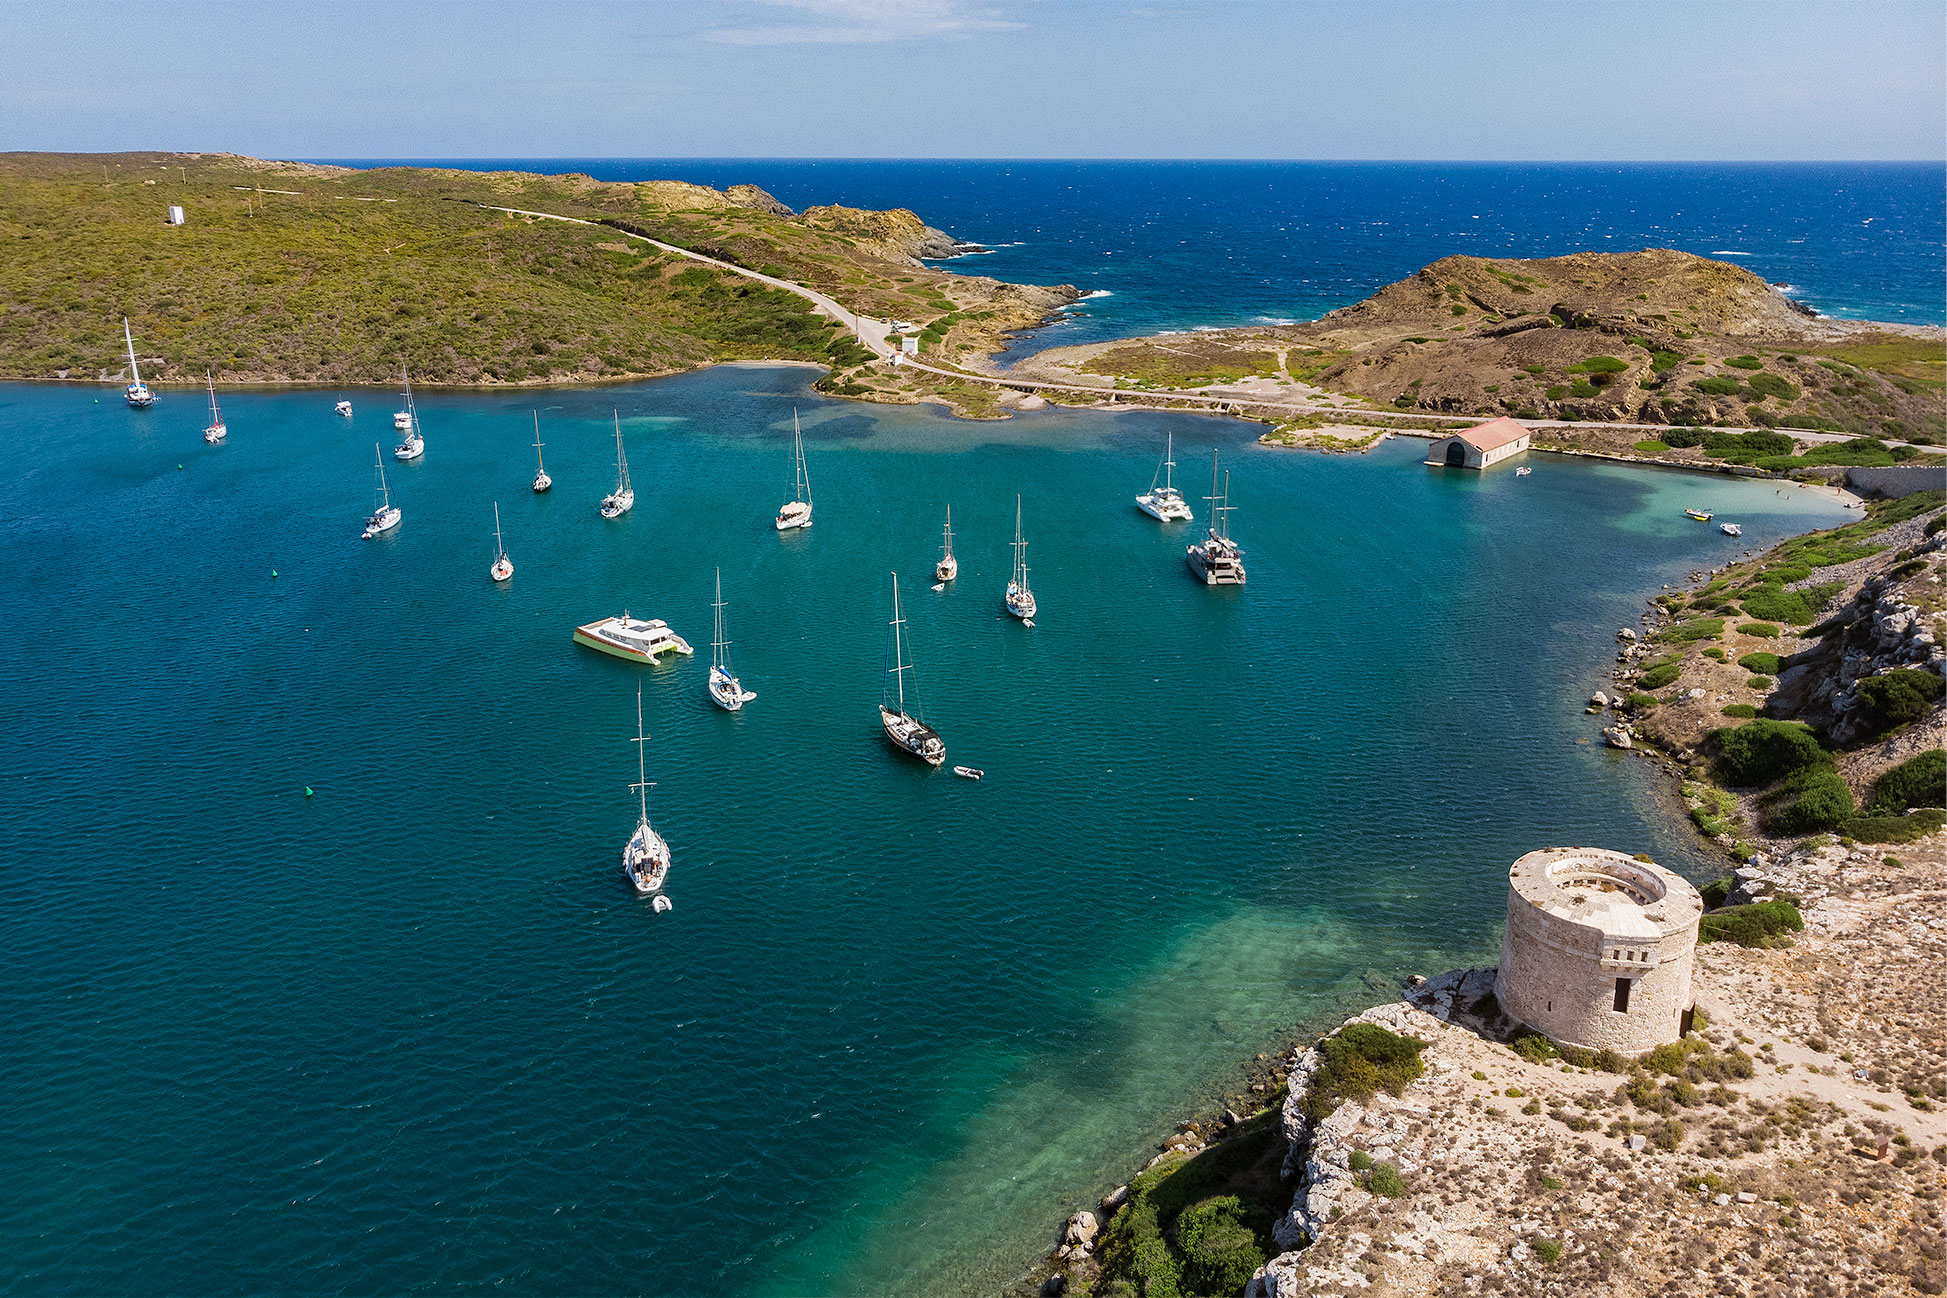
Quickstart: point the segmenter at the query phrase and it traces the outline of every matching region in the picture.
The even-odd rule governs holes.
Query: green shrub
[[[1759,638],[1777,638],[1779,634],[1779,627],[1775,624],[1759,622],[1741,624],[1736,630],[1744,634]]]
[[[1539,1063],[1558,1058],[1561,1052],[1546,1036],[1531,1029],[1524,1028],[1517,1031],[1510,1040],[1510,1048],[1521,1058],[1528,1062]]]
[[[1859,680],[1857,684],[1858,697],[1865,706],[1865,717],[1869,734],[1877,735],[1910,723],[1924,714],[1932,703],[1940,698],[1947,687],[1940,676],[1930,671],[1908,668],[1901,668]]]
[[[1733,460],[1751,460],[1766,456],[1788,455],[1793,451],[1795,443],[1789,435],[1763,431],[1755,431],[1746,433],[1713,432],[1706,435],[1703,442],[1705,449],[1714,455]]]
[[[1247,1220],[1247,1209],[1235,1195],[1208,1199],[1183,1210],[1176,1222],[1177,1243],[1183,1254],[1182,1281],[1187,1294],[1228,1295],[1242,1293],[1257,1269],[1268,1259],[1259,1242],[1258,1235]]]
[[[1775,681],[1771,676],[1755,675],[1748,678],[1746,684],[1748,688],[1760,691],[1769,691],[1775,686]]]
[[[1631,692],[1627,697],[1626,701],[1632,709],[1649,709],[1657,706],[1660,701],[1654,695],[1642,692]]]
[[[1628,363],[1618,358],[1600,355],[1566,367],[1567,373],[1608,374],[1619,374],[1627,371],[1629,367]]]
[[[1699,893],[1706,909],[1715,909],[1724,905],[1735,882],[1734,876],[1725,876],[1708,882],[1700,886]]]
[[[1547,1239],[1536,1239],[1532,1247],[1536,1256],[1544,1265],[1552,1267],[1559,1262],[1562,1254],[1562,1246],[1558,1242]]]
[[[1756,787],[1770,784],[1797,771],[1830,766],[1831,760],[1807,725],[1793,721],[1757,720],[1738,728],[1714,730],[1709,737],[1719,750],[1714,766],[1719,778],[1732,787]]]
[[[1776,675],[1781,667],[1781,660],[1778,655],[1766,652],[1754,652],[1741,656],[1738,660],[1739,665],[1752,672],[1767,675]]]
[[[1704,434],[1694,429],[1675,428],[1666,430],[1658,436],[1672,447],[1688,448],[1699,446],[1703,443]]]
[[[1657,633],[1656,638],[1659,642],[1684,643],[1721,638],[1726,621],[1721,618],[1696,618],[1667,628]]]
[[[1754,705],[1738,703],[1725,705],[1722,709],[1722,715],[1737,718],[1755,718],[1758,714],[1758,710]]]
[[[1416,1038],[1398,1035],[1372,1024],[1354,1022],[1322,1043],[1323,1062],[1313,1077],[1300,1108],[1315,1121],[1322,1120],[1346,1100],[1365,1102],[1380,1088],[1396,1096],[1425,1070],[1419,1054],[1428,1044]]]
[[[1725,909],[1703,916],[1700,922],[1699,942],[1729,942],[1749,948],[1763,948],[1774,944],[1784,933],[1803,931],[1803,919],[1796,907],[1789,901],[1778,899]]]
[[[1745,370],[1759,370],[1763,368],[1763,361],[1757,357],[1748,355],[1725,358],[1724,365]]]
[[[1875,813],[1899,813],[1915,807],[1947,807],[1947,750],[1936,748],[1921,753],[1884,772],[1877,778],[1868,810]]]
[[[1727,377],[1708,377],[1693,381],[1692,387],[1697,391],[1709,395],[1719,395],[1734,396],[1739,394],[1744,390],[1742,385],[1735,379]]]
[[[1849,786],[1835,770],[1827,767],[1800,770],[1788,778],[1775,793],[1766,796],[1775,802],[1763,819],[1767,832],[1781,836],[1796,836],[1834,828],[1854,816],[1855,802]]]
[[[1658,373],[1667,372],[1682,363],[1682,357],[1679,353],[1663,350],[1658,350],[1651,353],[1652,370]]]
[[[1546,389],[1544,395],[1547,400],[1558,401],[1568,396],[1569,388],[1565,385],[1555,385]]]
[[[1386,1162],[1376,1162],[1364,1177],[1365,1188],[1375,1194],[1388,1198],[1401,1198],[1407,1193],[1407,1188],[1396,1167]],[[1247,1282],[1250,1277],[1247,1272],[1244,1278]]]
[[[1844,834],[1855,841],[1874,844],[1912,842],[1938,831],[1947,823],[1947,811],[1934,808],[1921,808],[1904,815],[1866,815],[1847,821],[1843,827]]]
[[[1636,683],[1644,689],[1652,690],[1661,688],[1678,679],[1681,669],[1679,664],[1671,663],[1652,668],[1641,675]]]
[[[1370,1169],[1375,1161],[1368,1152],[1361,1150],[1355,1150],[1349,1155],[1348,1162],[1349,1169],[1355,1173],[1362,1173]]]
[[[1634,449],[1639,452],[1647,454],[1655,454],[1671,449],[1667,442],[1652,439],[1634,442]]]
[[[1787,623],[1796,626],[1809,626],[1827,601],[1844,583],[1828,583],[1793,591],[1785,590],[1781,581],[1769,581],[1744,594],[1743,603],[1747,614],[1772,622]]]

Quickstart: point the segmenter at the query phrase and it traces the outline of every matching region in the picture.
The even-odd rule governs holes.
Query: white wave
[[[1753,255],[1747,252],[1732,250],[1715,250],[1709,255],[1719,256],[1747,257]]]
[[[1097,289],[1083,294],[1079,300],[1084,300],[1113,296],[1112,291],[1104,289]]]
[[[1252,322],[1275,326],[1289,326],[1298,323],[1295,319],[1269,316],[1258,316],[1252,318]]]

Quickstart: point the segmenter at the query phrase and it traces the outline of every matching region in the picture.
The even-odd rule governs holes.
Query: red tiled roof
[[[1497,448],[1529,435],[1529,430],[1512,418],[1500,417],[1461,432],[1459,436],[1477,449],[1484,452]]]

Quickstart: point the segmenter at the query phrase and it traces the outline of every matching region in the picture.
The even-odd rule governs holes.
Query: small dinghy
[[[652,900],[652,910],[657,913],[665,913],[673,910],[673,902],[665,895],[657,893]]]
[[[945,587],[945,582],[937,583],[930,587],[931,591],[936,593],[944,591]]]
[[[978,781],[984,777],[984,772],[980,769],[962,765],[953,767],[955,775]]]
[[[1524,476],[1528,476],[1532,473],[1532,469],[1527,466],[1521,466],[1516,469],[1515,476],[1519,477]]]

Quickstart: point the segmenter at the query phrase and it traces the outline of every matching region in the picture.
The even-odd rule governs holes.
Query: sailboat
[[[1021,533],[1021,498],[1017,494],[1017,519],[1016,536],[1013,543],[1014,553],[1013,571],[1006,590],[1005,601],[1008,612],[1026,622],[1034,618],[1037,610],[1036,600],[1029,586],[1027,566],[1025,562],[1026,543]]]
[[[395,449],[395,458],[401,461],[412,461],[424,455],[424,441],[410,391],[409,376],[402,363],[403,409],[395,413],[394,425],[401,438]]]
[[[779,532],[808,527],[812,524],[813,507],[797,412],[794,408],[794,440],[795,478],[793,498],[782,507],[774,524]]]
[[[375,461],[377,473],[377,510],[368,518],[363,534],[363,539],[372,539],[397,527],[402,519],[402,511],[390,503],[388,486],[384,477],[382,452],[379,444],[375,442]]]
[[[602,500],[600,512],[604,518],[611,519],[619,518],[633,507],[635,495],[630,481],[619,422],[619,410],[614,413],[618,468],[618,478],[616,488]]]
[[[897,577],[895,572],[892,577],[893,617],[889,624],[890,638],[884,675],[893,692],[889,700],[887,683],[882,683],[882,698],[879,710],[885,735],[895,746],[936,768],[943,762],[945,746],[938,734],[918,717],[919,704],[916,683],[909,712],[905,674],[914,670],[904,657],[904,621],[900,608]]]
[[[1213,474],[1212,493],[1208,498],[1212,504],[1210,524],[1206,540],[1186,547],[1186,561],[1191,570],[1207,585],[1230,584],[1244,584],[1246,580],[1241,548],[1230,538],[1228,530],[1228,473],[1224,473],[1222,489],[1218,488],[1217,454],[1213,450]]]
[[[743,689],[739,680],[732,672],[727,651],[730,643],[726,636],[723,610],[725,606],[721,593],[721,576],[718,568],[716,575],[715,628],[713,643],[713,660],[708,680],[708,691],[712,701],[725,710],[738,712],[745,702],[755,699],[756,695]]]
[[[223,442],[227,436],[227,426],[221,414],[213,384],[213,376],[206,368],[206,381],[209,391],[211,414],[211,423],[204,431],[203,436],[206,443],[215,444]]]
[[[1194,517],[1192,512],[1173,482],[1173,435],[1166,434],[1166,453],[1153,478],[1149,491],[1135,498],[1135,502],[1140,510],[1162,521],[1189,521]]]
[[[950,504],[947,508],[943,547],[943,556],[935,566],[936,579],[943,584],[956,578],[958,569],[957,559],[953,551],[953,536],[951,528]]]
[[[649,895],[660,892],[671,863],[668,845],[651,825],[646,808],[646,791],[653,785],[646,780],[646,744],[649,738],[643,728],[641,690],[638,686],[638,730],[639,780],[630,787],[639,793],[639,820],[631,837],[621,853],[624,871],[638,894]],[[658,910],[669,909],[659,905]]]
[[[157,402],[155,395],[142,381],[132,343],[132,336],[128,320],[125,316],[124,324],[130,371],[132,380],[125,388],[125,400],[130,407],[136,409],[147,409]]]
[[[496,525],[496,541],[497,549],[496,558],[490,569],[490,577],[497,583],[509,581],[513,575],[514,567],[504,548],[497,502],[494,506]]]
[[[537,451],[537,474],[531,486],[536,494],[548,491],[553,483],[545,468],[542,458],[542,445],[538,425],[538,410],[533,413],[536,437],[534,444]]]

